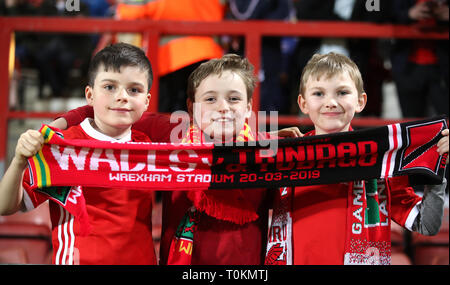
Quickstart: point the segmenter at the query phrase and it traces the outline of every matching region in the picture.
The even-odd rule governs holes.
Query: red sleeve
[[[131,138],[133,142],[151,142],[150,138],[145,134],[141,132],[134,129],[132,131],[132,138]]]
[[[166,115],[159,114],[150,112],[144,112],[140,120],[136,122],[133,126],[133,128],[144,133],[149,137],[151,141],[156,142],[170,142],[170,136],[172,129],[178,125],[178,123],[170,123],[170,118]],[[93,118],[94,116],[93,107],[86,105],[81,107],[74,109],[60,116],[66,120],[68,125],[67,128],[80,124],[86,117]]]
[[[63,118],[67,121],[67,128],[72,127],[70,126],[75,126],[81,123],[85,118],[90,117],[88,118],[93,118],[94,116],[93,108],[90,106],[86,105],[72,110],[68,112],[61,116]]]
[[[168,116],[160,114],[148,112],[144,112],[142,118],[133,125],[134,129],[144,133],[149,137],[152,142],[170,142],[170,136],[172,129],[176,127],[180,123],[170,123],[170,119]]]
[[[409,181],[407,176],[400,176],[387,179],[391,196],[391,215],[392,219],[400,225],[404,227],[408,218],[415,219],[413,216],[409,217],[411,215],[417,215],[412,210],[422,198],[415,193],[413,188],[409,185]]]

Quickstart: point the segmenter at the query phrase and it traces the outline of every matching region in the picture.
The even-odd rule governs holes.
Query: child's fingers
[[[288,127],[290,128],[286,128],[279,130],[277,135],[281,137],[302,137],[303,135],[298,128],[299,127]]]
[[[24,141],[23,144],[24,150],[28,151],[28,152],[31,156],[34,155],[41,149],[42,145],[39,141],[35,140],[31,140],[27,141]]]
[[[29,130],[27,131],[21,135],[18,141],[16,149],[16,155],[18,155],[24,157],[30,157],[36,154],[42,147],[44,140],[41,133],[37,131],[33,130]]]
[[[439,141],[437,145],[438,147],[438,151],[440,155],[444,154],[449,152],[449,129],[446,129],[441,132],[441,133],[444,137]],[[449,157],[447,156],[446,164],[449,164]]]
[[[44,139],[42,135],[39,131],[34,130],[30,130],[26,132],[31,140],[38,142],[39,144],[43,144],[44,143]]]
[[[27,158],[33,156],[37,151],[34,150],[36,149],[35,145],[30,142],[26,140],[21,140],[18,144],[16,148],[16,154],[23,157]]]
[[[293,131],[295,133],[296,137],[303,137],[303,133],[297,128],[299,127],[292,127],[294,128]]]
[[[447,136],[445,136],[438,141],[437,146],[437,151],[442,155],[444,153],[449,151],[449,137]]]
[[[439,140],[437,144],[440,145],[442,145],[449,142],[449,137],[447,136],[445,136],[443,137]]]
[[[43,141],[42,141],[38,138],[32,137],[34,136],[30,136],[25,138],[24,137],[23,144],[29,151],[36,152],[41,149],[42,145],[43,145]]]

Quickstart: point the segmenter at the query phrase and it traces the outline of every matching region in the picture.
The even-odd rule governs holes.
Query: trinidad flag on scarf
[[[387,126],[389,133],[389,151],[386,152],[383,158],[382,171],[386,177],[402,175],[404,173],[410,175],[413,184],[425,184],[420,173],[424,170],[431,172],[435,175],[439,175],[439,171],[445,168],[447,153],[441,159],[436,150],[436,145],[441,137],[440,133],[444,128],[448,128],[447,123],[444,119],[441,123],[436,123],[432,121],[428,122],[421,122],[391,125]],[[419,175],[411,175],[416,173]]]
[[[415,184],[441,184],[444,173],[447,154],[439,156],[436,144],[442,136],[441,131],[448,127],[445,116],[431,119],[397,124],[349,132],[273,141],[259,141],[235,142],[229,145],[215,145],[211,143],[187,144],[119,142],[121,143],[86,140],[71,140],[55,135],[56,131],[45,125],[40,130],[45,138],[45,144],[39,153],[28,160],[33,186],[36,190],[56,200],[75,216],[81,216],[84,211],[80,204],[74,205],[70,203],[70,195],[83,195],[73,186],[112,187],[178,191],[189,191],[193,190],[282,187],[337,183],[340,182],[408,175]],[[47,190],[57,186],[68,187],[64,193],[57,193]]]

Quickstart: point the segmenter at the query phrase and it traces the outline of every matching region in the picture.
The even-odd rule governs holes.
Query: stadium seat
[[[412,263],[410,259],[405,253],[399,252],[393,252],[391,258],[391,265],[412,265]]]
[[[14,247],[16,248],[12,248],[0,249],[0,264],[24,264],[28,263],[27,255],[24,249],[20,247]]]
[[[405,252],[405,229],[393,221],[392,220],[391,227],[391,265],[412,265],[411,259]]]
[[[434,236],[424,236],[413,232],[412,238],[413,254],[414,258],[413,263],[419,265],[449,265],[449,210],[447,207],[444,212],[443,224],[442,224],[440,232]]]
[[[51,254],[52,250],[51,239],[51,224],[48,207],[48,203],[44,203],[35,210],[25,213],[19,213],[9,216],[0,216],[0,263],[36,264],[47,264],[51,263]]]
[[[391,226],[391,247],[392,253],[403,253],[405,244],[404,237],[404,233],[405,229],[396,223],[392,221]]]

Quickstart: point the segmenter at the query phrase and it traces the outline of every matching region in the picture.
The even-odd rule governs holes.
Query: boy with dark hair
[[[152,191],[125,189],[101,188],[72,186],[71,191],[75,189],[85,201],[91,229],[87,235],[82,235],[80,221],[59,204],[49,199],[50,215],[52,222],[53,264],[157,264],[152,239]],[[149,91],[153,77],[150,63],[143,51],[131,45],[119,43],[107,47],[96,54],[92,61],[89,71],[89,83],[85,90],[86,101],[94,110],[94,119],[87,118],[80,124],[61,132],[66,139],[82,139],[118,142],[132,141],[139,142],[150,142],[145,134],[131,129],[131,125],[141,118],[149,103],[150,97]],[[27,166],[27,159],[37,153],[42,147],[44,140],[42,134],[35,130],[28,130],[19,137],[14,157],[0,184],[0,214],[5,215],[14,213],[20,210],[31,210],[49,198],[40,192],[30,190],[30,177],[27,171],[22,175]]]

